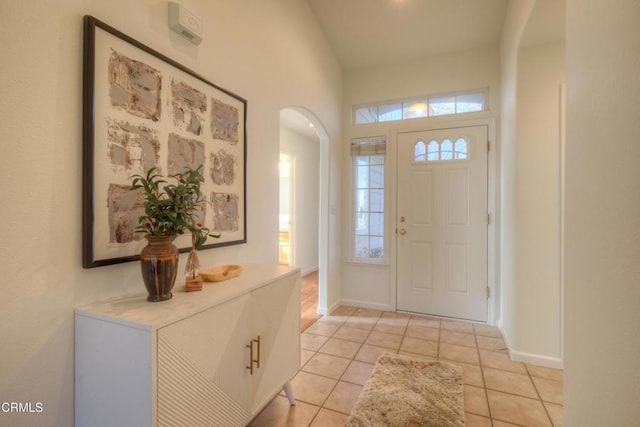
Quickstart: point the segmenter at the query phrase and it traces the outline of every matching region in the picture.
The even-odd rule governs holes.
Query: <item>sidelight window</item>
[[[355,260],[366,260],[376,262],[383,260],[385,256],[385,217],[384,213],[385,193],[385,170],[386,144],[384,139],[367,139],[365,140],[353,140],[351,146],[353,177],[352,217],[353,221],[352,249],[351,258]]]

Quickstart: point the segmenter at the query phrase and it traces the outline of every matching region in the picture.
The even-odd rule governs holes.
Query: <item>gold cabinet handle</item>
[[[400,228],[402,229],[399,229],[399,233],[400,235],[404,235],[406,234],[406,230],[404,228]]]
[[[253,365],[254,361],[253,356],[254,340],[252,340],[245,346],[250,349],[250,355],[249,362],[250,360],[249,366],[245,366],[247,367],[245,368],[250,370],[250,374],[253,375],[253,369],[254,371]]]
[[[249,348],[250,354],[250,359],[249,357],[250,362],[249,366],[245,368],[250,370],[250,374],[253,375],[254,371],[254,363],[256,364],[256,368],[260,368],[260,360],[261,356],[260,345],[260,336],[258,336],[257,339],[252,339],[245,347]],[[256,349],[257,351],[257,359],[254,359],[254,343],[257,343]]]
[[[261,352],[261,340],[259,335],[258,334],[257,340],[252,340],[257,343],[257,360],[255,360],[257,369],[258,368],[260,368]]]

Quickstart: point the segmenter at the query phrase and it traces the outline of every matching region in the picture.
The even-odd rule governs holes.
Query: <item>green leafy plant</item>
[[[206,241],[209,236],[217,238],[220,234],[215,234],[198,222],[200,213],[205,202],[200,186],[204,179],[201,171],[204,166],[200,165],[195,169],[187,168],[184,172],[169,176],[176,183],[171,183],[158,173],[155,167],[148,170],[145,176],[136,174],[132,176],[130,191],[142,190],[144,195],[144,215],[139,216],[136,231],[145,233],[152,236],[169,235],[173,239],[187,230],[194,234],[193,247],[198,250]]]

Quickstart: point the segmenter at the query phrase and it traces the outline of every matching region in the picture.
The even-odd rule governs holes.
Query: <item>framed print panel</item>
[[[153,166],[165,177],[202,165],[205,179],[201,189],[206,197],[202,221],[204,226],[221,235],[218,239],[210,237],[203,249],[246,242],[246,100],[214,84],[192,71],[91,16],[84,17],[83,134],[83,267],[88,268],[135,260],[146,243],[143,233],[134,232],[143,211],[142,193],[129,191],[133,174],[143,175]],[[174,243],[183,252],[191,248],[191,235],[178,236]]]

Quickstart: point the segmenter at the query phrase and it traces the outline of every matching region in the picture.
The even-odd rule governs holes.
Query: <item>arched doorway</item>
[[[286,155],[292,161],[287,170],[291,181],[289,187],[294,200],[287,204],[291,207],[287,213],[290,217],[281,216],[281,224],[289,224],[289,258],[297,265],[304,262],[304,258],[301,254],[302,245],[308,243],[301,232],[295,232],[303,227],[297,227],[306,220],[302,208],[296,208],[295,194],[299,194],[305,190],[304,185],[310,185],[302,182],[302,172],[306,173],[308,178],[309,171],[302,165],[303,159],[296,151],[296,147],[291,145],[292,141],[284,141],[285,137],[295,140],[295,135],[300,135],[300,140],[313,143],[317,145],[318,167],[312,169],[316,178],[312,181],[318,186],[317,199],[317,218],[316,233],[318,299],[317,312],[324,312],[322,308],[327,306],[327,281],[329,238],[329,137],[322,123],[313,113],[304,107],[296,106],[283,108],[280,112],[280,151]],[[307,273],[302,266],[303,274]]]

